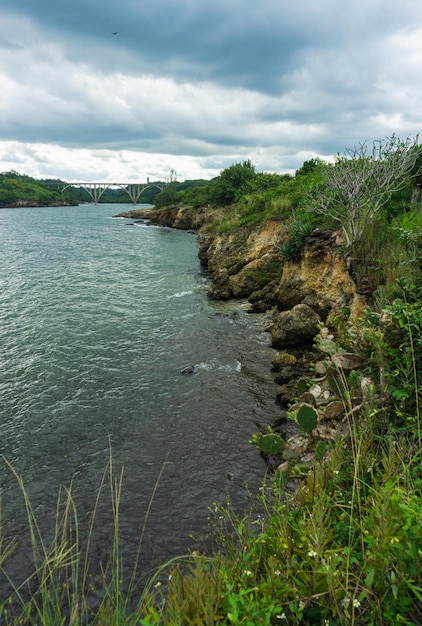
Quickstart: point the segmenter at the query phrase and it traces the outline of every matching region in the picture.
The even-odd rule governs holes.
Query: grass
[[[87,538],[83,546],[80,535],[80,524],[71,486],[61,490],[58,496],[54,520],[53,540],[46,538],[41,529],[21,476],[4,457],[3,462],[15,478],[18,490],[22,495],[26,511],[27,527],[31,549],[32,570],[22,584],[16,584],[7,573],[7,560],[12,557],[17,545],[17,539],[7,541],[0,532],[0,572],[11,589],[8,599],[0,599],[0,624],[7,626],[17,624],[55,626],[62,624],[76,625],[89,624],[139,624],[148,603],[146,599],[155,581],[154,574],[141,589],[137,576],[143,538],[153,499],[165,466],[164,462],[155,484],[146,513],[139,540],[138,553],[131,571],[127,571],[123,562],[120,541],[120,503],[123,485],[123,468],[116,477],[114,473],[112,454],[110,449],[109,464],[103,476],[92,511]],[[93,562],[92,541],[100,499],[107,486],[109,491],[114,528],[113,539],[108,562],[101,570],[101,576],[95,578],[101,582],[94,583],[92,572],[98,570],[99,563]]]
[[[124,483],[123,471],[115,476],[112,453],[98,494],[108,486],[114,523],[114,536],[108,565],[104,568],[100,587],[93,586],[90,575],[92,568],[91,540],[100,494],[94,504],[87,544],[81,545],[78,515],[71,486],[59,494],[55,517],[53,540],[47,541],[42,534],[21,477],[5,459],[24,498],[34,567],[23,584],[18,585],[9,579],[10,597],[0,601],[0,624],[5,625],[139,625],[144,626],[183,625],[342,625],[377,626],[422,624],[422,442],[421,429],[422,311],[419,299],[409,299],[415,290],[403,289],[393,303],[382,302],[379,310],[368,311],[356,328],[337,332],[336,350],[356,351],[366,357],[365,372],[338,370],[339,393],[345,403],[348,435],[327,443],[325,453],[305,464],[295,457],[268,472],[257,495],[251,495],[250,509],[240,516],[234,512],[229,502],[212,504],[209,517],[210,536],[214,546],[210,554],[195,553],[178,557],[158,568],[143,587],[139,585],[137,567],[142,548],[142,530],[136,564],[129,573],[123,561],[120,540],[120,501]],[[372,391],[356,410],[351,403],[352,387],[370,378]],[[0,536],[0,571],[7,579],[7,564],[17,544]],[[98,600],[94,609],[90,601],[94,595]]]

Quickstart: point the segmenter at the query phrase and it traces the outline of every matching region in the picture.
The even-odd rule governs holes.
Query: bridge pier
[[[79,185],[85,189],[92,199],[96,206],[99,202],[100,198],[109,186],[109,185],[104,186],[100,186],[102,183],[87,183],[83,185]]]
[[[129,196],[133,204],[136,205],[143,191],[149,186],[148,182],[147,184],[131,184],[124,186],[122,185],[121,187]]]

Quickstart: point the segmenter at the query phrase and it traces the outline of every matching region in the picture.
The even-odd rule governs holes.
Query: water
[[[123,469],[123,491],[120,514],[123,551],[129,559],[135,555],[143,531],[142,562],[145,570],[172,556],[186,552],[193,544],[191,536],[206,537],[208,507],[229,497],[239,511],[249,503],[245,482],[253,490],[258,486],[265,467],[257,451],[247,443],[251,434],[275,416],[274,387],[269,371],[273,353],[261,317],[248,315],[244,302],[216,303],[206,298],[208,279],[200,270],[195,235],[163,228],[129,225],[127,220],[110,218],[128,205],[86,205],[72,208],[1,209],[0,214],[0,451],[22,476],[42,530],[49,537],[60,485],[73,485],[81,528],[87,527],[111,449],[115,476]],[[7,563],[12,575],[23,575],[27,554],[24,505],[11,472],[2,463],[1,470],[3,532],[20,537],[22,547]],[[93,546],[97,561],[107,558],[112,533],[110,504],[106,494],[98,509]],[[182,368],[195,364],[194,374],[181,375]],[[145,516],[154,493],[147,521]]]

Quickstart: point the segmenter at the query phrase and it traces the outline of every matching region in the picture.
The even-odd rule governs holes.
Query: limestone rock
[[[291,366],[287,366],[279,369],[279,370],[274,378],[274,382],[279,385],[281,385],[291,380],[294,375],[294,370]]]
[[[229,299],[232,295],[228,273],[226,269],[221,269],[218,274],[214,278],[214,280],[208,291],[208,295],[211,299],[218,300],[224,300]]]
[[[276,293],[278,285],[278,280],[272,280],[262,288],[255,291],[250,295],[248,299],[251,304],[252,311],[258,313],[266,311],[270,309],[275,306],[276,302]]]
[[[305,304],[300,304],[295,306],[289,311],[284,311],[275,316],[270,326],[273,347],[277,347],[281,348],[286,347],[310,345],[317,332],[320,320],[318,316],[310,307]]]
[[[323,417],[327,420],[331,420],[337,418],[344,413],[345,409],[344,403],[342,401],[338,401],[334,400],[326,406],[324,412]]]
[[[343,259],[338,253],[337,234],[317,229],[308,238],[299,262],[285,262],[277,294],[278,306],[282,309],[289,309],[300,303],[308,304],[325,320],[338,313],[346,307],[350,307],[359,314],[363,296],[357,295],[355,283],[348,272]]]
[[[294,366],[297,362],[297,357],[282,350],[272,361],[273,370],[277,371],[283,367],[290,366]]]
[[[292,379],[287,382],[277,387],[276,395],[276,399],[279,404],[283,407],[287,407],[294,402],[297,396],[297,381],[294,379]]]

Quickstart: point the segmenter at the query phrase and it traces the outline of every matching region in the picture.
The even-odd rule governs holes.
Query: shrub
[[[280,249],[280,255],[286,260],[296,262],[300,256],[304,241],[312,232],[313,226],[311,222],[305,219],[301,219],[294,222],[290,230],[289,238]]]

